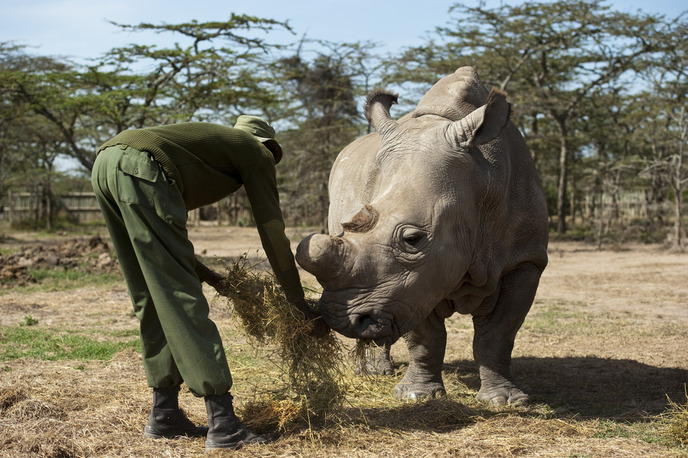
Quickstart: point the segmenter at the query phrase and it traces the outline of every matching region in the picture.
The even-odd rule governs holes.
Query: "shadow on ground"
[[[406,431],[445,432],[460,429],[468,426],[476,422],[478,418],[495,415],[487,410],[473,408],[456,401],[444,398],[414,402],[401,402],[396,406],[384,408],[369,408],[351,411],[352,417],[358,417],[359,421],[375,428]]]
[[[662,413],[668,404],[668,397],[675,402],[683,405],[686,401],[686,384],[688,380],[688,369],[656,367],[627,359],[608,359],[595,357],[541,358],[524,357],[512,359],[512,372],[517,383],[529,393],[533,404],[545,403],[562,415],[573,415],[591,418],[617,419],[622,418],[634,419]],[[445,371],[454,372],[460,381],[470,388],[477,391],[480,383],[477,373],[477,365],[472,361],[461,360],[445,363]]]
[[[553,409],[555,417],[584,419],[589,418],[630,421],[643,421],[666,410],[668,399],[680,404],[686,403],[685,385],[688,381],[688,371],[683,369],[656,367],[626,359],[605,359],[596,357],[540,358],[514,358],[512,366],[516,381],[531,395],[531,405],[535,410],[523,406],[511,412],[521,416],[535,414],[538,405],[546,405]],[[450,397],[416,402],[402,402],[384,408],[352,409],[349,413],[355,422],[360,421],[375,428],[389,428],[393,430],[446,432],[465,428],[480,420],[504,414],[486,405],[484,408],[466,405],[452,398],[450,393]],[[480,384],[476,364],[471,360],[458,360],[444,363],[445,385],[450,386],[449,377],[457,377],[458,381],[476,392]]]

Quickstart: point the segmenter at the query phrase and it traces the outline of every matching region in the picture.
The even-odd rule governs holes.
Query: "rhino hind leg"
[[[473,345],[474,357],[479,366],[481,386],[476,398],[499,406],[527,404],[529,396],[512,381],[510,369],[512,352],[516,335],[522,324],[532,304],[539,281],[541,270],[532,264],[526,264],[503,277],[497,302],[491,313],[487,315],[473,317],[475,331]]]
[[[363,357],[356,361],[356,370],[359,374],[372,375],[393,375],[395,372],[394,364],[390,354],[391,345],[387,344],[383,346],[366,345]]]
[[[394,396],[399,399],[407,399],[412,400],[443,397],[446,393],[442,377],[443,362],[446,346],[447,335],[443,319],[433,313],[413,330],[404,336],[409,354],[409,366],[403,378],[394,389]]]

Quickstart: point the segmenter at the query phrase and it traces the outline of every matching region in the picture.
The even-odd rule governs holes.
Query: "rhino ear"
[[[345,231],[352,232],[367,232],[373,228],[376,222],[378,214],[376,210],[371,206],[367,204],[364,204],[363,208],[353,215],[347,222],[343,222],[342,225]]]
[[[506,99],[506,93],[493,87],[488,97],[487,104],[475,110],[464,118],[453,123],[450,127],[450,133],[456,140],[460,146],[465,148],[486,143],[497,137],[502,131],[508,122],[510,114],[510,106]]]

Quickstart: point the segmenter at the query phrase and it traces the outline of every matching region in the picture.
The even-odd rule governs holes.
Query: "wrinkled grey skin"
[[[488,93],[474,69],[466,66],[440,80],[421,100],[415,111],[395,122],[388,113],[396,97],[381,90],[369,95],[364,112],[377,132],[354,141],[340,153],[330,173],[329,235],[314,234],[301,241],[295,258],[303,268],[315,275],[323,287],[320,310],[327,324],[345,336],[374,342],[387,347],[403,336],[409,351],[409,368],[394,391],[395,397],[412,399],[441,396],[445,391],[441,375],[446,345],[445,319],[454,313],[471,314],[474,325],[473,355],[480,368],[481,387],[477,397],[498,405],[525,403],[528,396],[511,381],[510,365],[515,336],[531,306],[541,274],[546,265],[548,233],[545,198],[528,149],[516,127],[508,120],[509,106],[503,93]]]

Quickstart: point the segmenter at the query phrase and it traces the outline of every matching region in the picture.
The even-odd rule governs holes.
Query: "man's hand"
[[[298,302],[294,303],[295,307],[303,314],[305,319],[309,321],[313,324],[313,328],[310,334],[314,337],[319,338],[323,337],[328,334],[330,328],[324,321],[319,313],[308,306],[305,300],[299,300]]]
[[[223,296],[227,296],[227,294],[223,287],[224,277],[216,271],[210,270],[206,277],[204,281],[215,289],[217,293]]]

